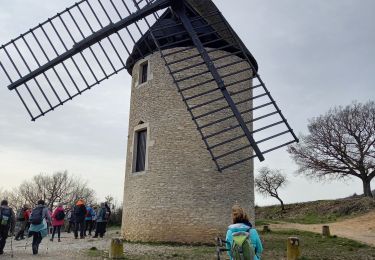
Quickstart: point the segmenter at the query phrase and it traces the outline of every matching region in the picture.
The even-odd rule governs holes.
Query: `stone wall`
[[[168,241],[190,243],[213,243],[213,238],[219,235],[224,236],[227,227],[231,222],[230,214],[232,205],[237,202],[247,209],[254,220],[254,185],[253,164],[252,160],[219,173],[182,99],[159,53],[154,53],[148,57],[150,70],[149,76],[150,80],[143,84],[138,85],[139,71],[139,66],[144,60],[139,61],[133,69],[133,76],[125,180],[123,221],[122,230],[124,238],[133,241]],[[145,172],[133,173],[134,131],[147,127],[148,133],[147,162]],[[183,72],[177,77],[185,77],[208,69],[203,66],[198,66]],[[240,128],[219,136],[217,141],[229,139],[241,132]],[[226,104],[224,99],[196,112],[200,114],[205,113],[205,109],[214,109]],[[220,72],[225,74],[240,68],[247,68],[244,63],[224,68]],[[219,65],[240,59],[235,56],[231,56],[224,60],[218,60],[215,65]],[[251,154],[251,149],[236,154],[236,160],[247,157]],[[199,82],[211,76],[207,75],[192,78],[190,82],[180,84],[190,84],[194,81]],[[194,100],[198,104],[204,102],[206,98],[221,97],[219,91],[212,96]],[[224,79],[233,80],[249,75],[249,71]],[[185,55],[192,55],[195,50],[178,53],[175,58],[181,58]],[[199,91],[215,87],[215,84],[208,84],[199,88]],[[240,109],[253,106],[251,102],[241,104]],[[250,92],[240,95],[239,99],[252,96]],[[192,64],[198,62],[202,59],[198,57],[194,60],[185,61]],[[248,144],[246,140],[241,139],[237,145]],[[222,117],[228,115],[228,110],[220,112]],[[209,55],[223,55],[222,50]],[[242,89],[248,82],[233,88]],[[226,125],[231,126],[235,123],[229,120]],[[174,69],[186,65],[178,63]],[[188,95],[193,95],[197,90],[192,90]],[[206,131],[215,131],[215,126]],[[208,117],[201,120],[213,121]],[[244,119],[251,119],[251,113]]]

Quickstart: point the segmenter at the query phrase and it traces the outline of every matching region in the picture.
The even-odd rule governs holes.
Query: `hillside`
[[[290,204],[286,204],[286,209],[283,213],[279,205],[262,207],[256,207],[256,223],[259,225],[280,221],[307,224],[313,224],[334,222],[338,220],[349,218],[365,214],[371,211],[375,211],[375,199],[360,197],[353,197],[334,200],[322,200],[309,202]]]

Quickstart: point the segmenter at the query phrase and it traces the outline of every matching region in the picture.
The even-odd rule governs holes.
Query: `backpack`
[[[10,208],[1,208],[0,211],[0,225],[3,226],[8,226],[10,225],[11,215],[12,215],[11,210]]]
[[[106,208],[100,208],[99,212],[98,213],[97,219],[104,221],[108,221],[110,214],[107,210]]]
[[[17,217],[16,217],[18,221],[25,221],[25,217],[24,215],[25,213],[24,209],[19,209],[17,212]]]
[[[87,211],[85,206],[75,206],[73,211],[73,215],[72,215],[75,221],[80,222],[80,221],[84,221],[86,216]]]
[[[56,220],[64,220],[65,216],[65,212],[62,210],[60,210],[56,215]]]
[[[255,254],[255,250],[249,238],[250,234],[249,232],[250,230],[249,228],[248,232],[237,232],[233,233],[233,241],[231,249],[232,256],[233,260],[254,260]]]
[[[38,225],[42,223],[43,219],[43,213],[44,207],[37,207],[33,209],[31,215],[30,220],[31,224],[36,225]]]
[[[104,214],[104,220],[109,220],[111,213],[110,212],[106,210]]]

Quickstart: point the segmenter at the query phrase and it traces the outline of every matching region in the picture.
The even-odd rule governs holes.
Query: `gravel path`
[[[25,251],[26,240],[18,241],[13,241],[13,251],[15,257],[11,258],[10,238],[7,239],[7,243],[4,251],[4,255],[0,257],[2,259],[52,259],[56,260],[65,259],[102,259],[99,257],[87,257],[87,250],[95,246],[99,250],[108,250],[111,237],[118,237],[119,235],[114,231],[110,231],[105,238],[94,238],[88,237],[85,239],[74,239],[73,234],[62,233],[61,242],[57,242],[57,239],[55,238],[54,242],[49,241],[48,237],[44,238],[40,246],[39,250],[39,254],[36,256],[32,255],[31,242],[31,237],[27,242],[27,246]]]
[[[57,242],[57,238],[53,243],[48,238],[44,238],[40,246],[38,255],[36,256],[32,255],[31,242],[31,238],[29,241],[25,251],[26,240],[18,241],[13,241],[13,249],[14,257],[11,258],[10,239],[9,237],[4,251],[5,253],[0,259],[48,259],[54,260],[77,259],[102,259],[103,251],[108,251],[110,244],[111,238],[115,237],[119,237],[119,230],[110,230],[103,239],[87,237],[86,239],[74,239],[72,234],[62,233],[61,242]],[[176,258],[176,254],[181,257],[176,259],[183,259],[206,260],[214,259],[215,251],[215,247],[204,247],[202,248],[190,246],[181,246],[165,245],[161,244],[157,245],[130,243],[124,243],[124,250],[127,256],[138,259],[141,255],[142,259],[153,260],[163,260],[171,258]],[[97,251],[89,251],[93,247],[97,248]],[[90,252],[92,256],[88,256]]]
[[[270,229],[294,229],[308,231],[318,233],[322,233],[322,225],[329,225],[330,227],[331,235],[338,235],[336,236],[352,239],[375,247],[375,211],[369,213],[362,216],[350,219],[344,220],[339,222],[326,224],[304,224],[288,223],[274,224],[270,225]]]

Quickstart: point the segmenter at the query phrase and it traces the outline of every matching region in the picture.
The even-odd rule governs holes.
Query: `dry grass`
[[[257,225],[261,225],[270,222],[280,221],[307,224],[314,224],[335,222],[343,219],[355,217],[369,212],[375,209],[375,199],[360,197],[355,197],[353,198],[349,198],[334,200],[325,200],[302,203],[290,204],[286,205],[286,209],[284,212],[280,210],[280,206],[256,207]]]

